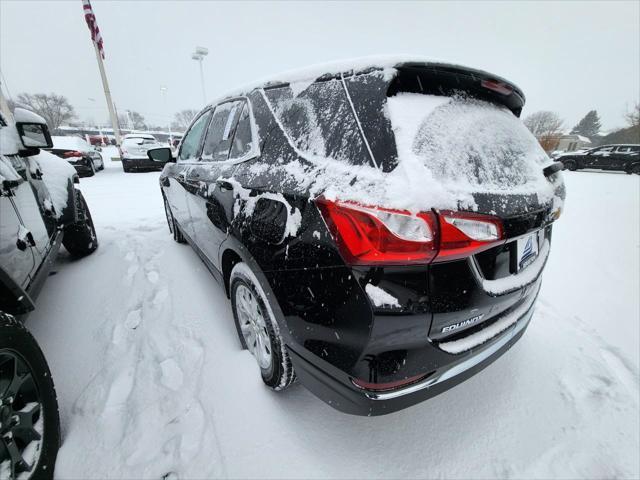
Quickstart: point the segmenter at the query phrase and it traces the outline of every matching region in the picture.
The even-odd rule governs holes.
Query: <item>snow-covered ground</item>
[[[264,388],[251,355],[240,349],[227,298],[190,247],[174,243],[166,226],[156,173],[124,174],[119,163],[106,161],[106,170],[80,182],[98,230],[100,248],[91,256],[76,262],[63,253],[58,262],[56,275],[49,279],[28,322],[49,360],[59,395],[63,439],[56,471],[58,478],[163,478],[230,477],[315,477],[578,478],[638,478],[639,470],[640,177],[618,174],[574,172],[565,174],[568,193],[565,212],[555,227],[551,256],[545,272],[543,288],[530,328],[518,344],[486,370],[446,393],[399,413],[373,418],[347,416],[328,407],[299,385],[282,394]]]

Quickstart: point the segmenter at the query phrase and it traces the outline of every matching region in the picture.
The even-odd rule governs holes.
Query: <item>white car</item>
[[[57,156],[66,160],[73,166],[80,175],[93,176],[96,172],[104,169],[104,163],[103,158],[98,149],[80,137],[76,136],[52,136],[53,147],[49,151]]]
[[[147,153],[149,149],[167,146],[160,143],[153,135],[147,134],[128,134],[124,136],[120,150],[123,168],[124,172],[130,172],[134,170],[162,170],[164,164],[153,161],[148,158]]]

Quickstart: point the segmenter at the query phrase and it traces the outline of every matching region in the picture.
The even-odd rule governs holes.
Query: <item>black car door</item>
[[[587,168],[593,168],[602,169],[606,170],[612,167],[613,154],[614,146],[605,146],[591,152],[589,156],[591,160]]]
[[[234,190],[231,178],[238,162],[244,159],[240,156],[229,157],[238,121],[247,102],[243,99],[225,102],[217,106],[214,112],[204,141],[199,164],[189,171],[188,180],[193,187],[193,194],[189,196],[189,204],[194,222],[196,243],[211,264],[220,271],[218,254],[220,245],[226,237],[233,218]],[[245,119],[249,122],[248,113]]]
[[[615,152],[616,158],[616,169],[622,171],[628,171],[632,163],[638,162],[638,154],[640,150],[640,147],[631,145],[623,145],[617,147]]]
[[[163,174],[161,181],[164,186],[165,194],[173,215],[185,234],[194,240],[194,230],[187,198],[192,187],[187,181],[187,172],[196,165],[204,134],[211,115],[210,109],[202,113],[192,124],[182,140],[176,163],[168,164]]]

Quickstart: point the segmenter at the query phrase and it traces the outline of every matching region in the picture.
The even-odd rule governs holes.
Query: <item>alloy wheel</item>
[[[235,292],[236,308],[241,332],[243,336],[246,346],[256,359],[260,367],[266,370],[271,366],[272,358],[272,346],[266,323],[262,309],[259,304],[256,296],[246,285],[239,285]]]
[[[22,356],[15,351],[2,350],[0,356],[0,476],[14,479],[18,475],[24,472],[31,472],[37,464],[42,445],[44,419],[42,412],[42,401],[29,366]]]

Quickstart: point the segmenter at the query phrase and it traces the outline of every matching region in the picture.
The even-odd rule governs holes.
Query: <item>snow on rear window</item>
[[[463,96],[448,97],[408,93],[402,93],[388,99],[388,110],[396,140],[400,161],[425,166],[438,182],[452,192],[499,192],[521,193],[545,191],[544,179],[541,174],[542,166],[549,162],[547,155],[521,121],[506,108],[487,102]]]
[[[53,149],[76,150],[82,150],[84,151],[92,149],[87,142],[83,139],[79,137],[75,136],[53,136],[52,139],[53,145]]]

